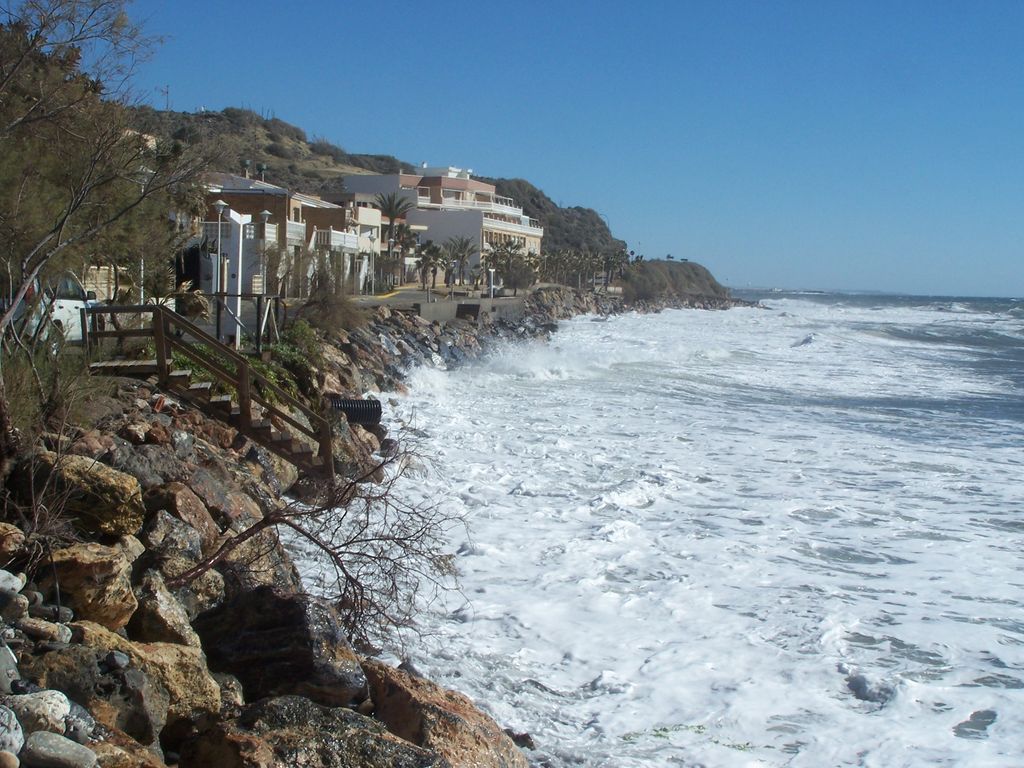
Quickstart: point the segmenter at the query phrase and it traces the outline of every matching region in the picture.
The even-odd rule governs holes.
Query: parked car
[[[38,278],[13,316],[15,327],[21,326],[28,334],[34,334],[45,320],[51,332],[56,331],[63,335],[65,341],[80,342],[82,338],[81,309],[96,303],[96,294],[92,291],[86,291],[76,276],[70,272],[62,272],[42,287]]]

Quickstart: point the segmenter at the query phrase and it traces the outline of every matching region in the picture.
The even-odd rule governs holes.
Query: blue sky
[[[168,86],[171,109],[187,111],[239,106],[276,116],[354,152],[392,154],[408,162],[467,167],[482,175],[526,178],[562,205],[590,206],[606,217],[616,235],[650,258],[668,255],[702,262],[732,287],[882,290],[927,294],[1024,296],[1024,2],[962,2],[728,2],[447,2],[356,3],[312,0],[299,4],[136,0],[132,14],[165,41],[139,70],[135,88],[153,106],[164,107],[163,86]]]

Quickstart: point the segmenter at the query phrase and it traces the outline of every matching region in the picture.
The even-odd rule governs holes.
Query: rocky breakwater
[[[358,653],[348,642],[338,606],[305,593],[291,558],[271,528],[247,538],[280,505],[297,478],[294,470],[229,428],[138,382],[122,380],[113,394],[92,402],[93,423],[45,436],[44,445],[24,458],[7,481],[7,522],[0,526],[0,765],[33,767],[260,768],[293,766],[525,768],[527,760],[500,727],[462,696]],[[337,439],[343,462],[368,462],[379,438],[359,427],[339,425]],[[387,357],[361,369],[333,368],[322,377],[352,375],[372,380],[391,363]],[[234,538],[245,541],[207,569],[194,569]]]

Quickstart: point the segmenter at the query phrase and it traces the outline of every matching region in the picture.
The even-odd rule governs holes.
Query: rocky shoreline
[[[348,643],[339,607],[306,593],[291,558],[272,529],[258,526],[283,507],[285,494],[305,491],[296,470],[229,427],[137,380],[119,379],[111,393],[90,403],[91,423],[44,436],[45,448],[24,457],[7,484],[23,510],[20,525],[0,524],[0,613],[4,625],[0,653],[0,766],[124,767],[380,766],[526,768],[529,736],[509,734],[464,696],[357,651]],[[415,365],[456,366],[506,340],[547,335],[566,317],[678,306],[722,308],[742,303],[720,297],[697,297],[666,304],[625,307],[615,298],[554,287],[530,294],[524,319],[515,323],[460,320],[439,324],[380,306],[364,327],[328,338],[314,383],[317,392],[357,396],[367,392],[400,390],[406,371]],[[392,447],[385,432],[340,421],[335,430],[335,454],[349,471],[371,470]],[[238,539],[228,555],[190,581],[181,579],[231,539]]]

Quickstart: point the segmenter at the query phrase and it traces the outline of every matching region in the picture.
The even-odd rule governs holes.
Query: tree
[[[493,259],[499,274],[504,284],[513,289],[513,295],[517,295],[518,289],[529,287],[535,281],[535,272],[530,258],[523,251],[523,241],[510,239],[502,242],[494,249]]]
[[[399,244],[396,234],[399,219],[403,219],[408,212],[415,208],[415,203],[406,196],[402,195],[398,192],[378,193],[375,200],[377,206],[380,210],[382,215],[388,219],[386,229],[388,245],[388,261],[393,260],[393,247]]]
[[[456,269],[461,285],[465,285],[465,271],[467,263],[477,249],[477,245],[473,238],[465,236],[449,237],[445,242],[444,249],[447,259],[455,263]]]
[[[417,269],[420,275],[421,285],[425,291],[427,287],[427,279],[428,275],[436,275],[436,269],[441,262],[442,254],[441,247],[429,240],[420,251],[420,257],[417,263]]]
[[[206,163],[201,152],[170,142],[161,142],[134,130],[123,85],[136,55],[149,43],[125,16],[126,0],[27,0],[0,13],[0,261],[11,285],[10,300],[0,317],[0,336],[8,343],[18,331],[13,322],[26,295],[40,277],[83,264],[99,243],[129,225],[146,226],[164,236],[169,213],[182,205],[181,195]],[[18,448],[18,435],[14,433],[4,376],[4,362],[18,347],[15,339],[0,356],[0,462],[6,463]],[[111,78],[111,88],[107,90],[100,76]],[[156,209],[161,212],[156,220],[150,218]]]
[[[448,505],[408,503],[395,487],[405,473],[424,466],[410,442],[408,447],[369,467],[357,476],[321,488],[317,498],[275,508],[234,537],[226,538],[197,565],[168,581],[170,588],[183,586],[247,547],[263,552],[267,549],[267,537],[282,533],[293,549],[301,551],[307,560],[318,563],[319,583],[309,585],[309,590],[331,600],[340,609],[349,637],[362,645],[394,638],[393,632],[411,627],[418,607],[417,596],[455,586],[455,570],[445,546],[450,528],[464,522]]]

